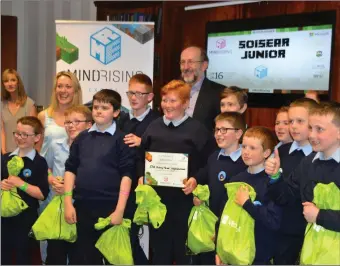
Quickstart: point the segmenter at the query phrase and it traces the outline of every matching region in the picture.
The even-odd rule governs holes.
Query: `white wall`
[[[94,4],[94,0],[1,0],[1,14],[15,16],[18,18],[18,56],[17,69],[23,80],[27,93],[37,104],[46,106],[49,104],[52,87],[56,69],[55,40],[55,20],[96,20],[96,8]]]

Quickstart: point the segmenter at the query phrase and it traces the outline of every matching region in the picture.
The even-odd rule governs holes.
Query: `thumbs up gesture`
[[[278,149],[275,149],[274,152],[274,157],[270,157],[266,160],[265,165],[265,171],[268,175],[273,176],[278,173],[278,172],[280,168],[280,159]]]

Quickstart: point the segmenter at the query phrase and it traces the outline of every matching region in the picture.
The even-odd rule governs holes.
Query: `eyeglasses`
[[[236,128],[226,128],[223,127],[219,128],[215,128],[214,131],[216,135],[218,132],[221,132],[221,134],[225,134],[229,131],[227,130],[232,130],[236,131],[240,129]]]
[[[34,136],[37,134],[30,134],[17,132],[13,132],[13,136],[17,138],[26,139],[30,136]]]
[[[134,92],[132,91],[127,91],[126,93],[128,97],[132,97],[133,95],[137,97],[137,98],[141,98],[145,95],[150,94],[150,93]]]
[[[78,123],[85,122],[89,122],[88,120],[84,120],[80,121],[78,120],[74,120],[76,121],[66,121],[64,122],[64,126],[68,127],[72,125],[74,126],[78,126],[80,124]]]
[[[186,60],[181,60],[179,64],[181,65],[179,66],[183,66],[187,63],[189,66],[193,66],[195,63],[199,63],[204,62],[200,60],[198,61],[190,60],[184,61]]]

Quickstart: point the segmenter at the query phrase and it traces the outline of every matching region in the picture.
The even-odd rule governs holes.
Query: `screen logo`
[[[257,78],[262,79],[266,77],[267,77],[268,73],[268,68],[265,66],[261,65],[261,66],[256,67],[254,71],[254,74]]]
[[[322,57],[323,54],[322,51],[317,51],[316,53],[316,57]]]
[[[121,57],[121,36],[109,28],[105,27],[90,36],[90,55],[98,61],[105,65],[109,64],[117,59]]]
[[[222,48],[226,47],[226,40],[224,39],[220,39],[216,41],[216,48],[220,49],[224,49]]]

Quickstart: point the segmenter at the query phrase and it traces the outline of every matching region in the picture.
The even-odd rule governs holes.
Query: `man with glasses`
[[[223,90],[224,86],[209,80],[205,76],[205,72],[209,64],[209,60],[206,53],[201,47],[191,46],[182,51],[180,59],[180,67],[182,79],[188,84],[191,85],[190,99],[190,103],[186,113],[190,116],[198,120],[205,125],[210,132],[213,132],[214,126],[214,119],[220,112],[220,94]]]

